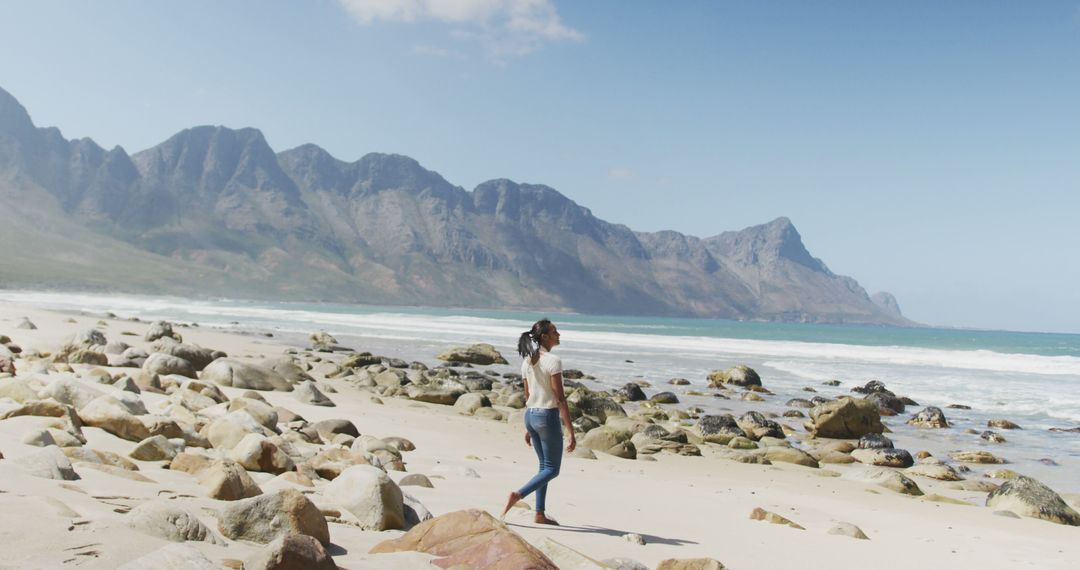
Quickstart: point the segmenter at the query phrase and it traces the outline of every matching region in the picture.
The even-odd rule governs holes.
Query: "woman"
[[[537,322],[519,337],[518,352],[523,357],[522,370],[527,408],[525,416],[525,443],[533,447],[539,460],[539,472],[518,491],[511,492],[503,512],[503,517],[514,504],[535,491],[536,495],[535,522],[541,524],[558,525],[557,521],[547,517],[545,513],[547,484],[559,474],[562,456],[563,425],[569,435],[568,452],[572,452],[577,444],[563,387],[561,359],[549,351],[560,343],[560,335],[555,325],[545,318]]]

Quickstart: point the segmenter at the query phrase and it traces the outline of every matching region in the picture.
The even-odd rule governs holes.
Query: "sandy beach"
[[[536,526],[529,510],[515,507],[505,519],[509,529],[545,552],[555,552],[564,568],[606,568],[595,560],[630,559],[652,569],[667,559],[712,558],[735,570],[783,568],[907,568],[913,564],[955,568],[1076,568],[1080,563],[1080,528],[1027,517],[1003,516],[985,505],[987,490],[963,490],[954,483],[914,476],[923,496],[910,496],[853,477],[864,465],[823,463],[817,469],[776,460],[767,465],[733,461],[728,446],[701,442],[699,456],[663,452],[628,460],[598,452],[595,458],[567,457],[548,494],[548,511],[563,527]],[[182,542],[219,567],[237,567],[268,547],[255,541],[228,538],[219,527],[220,512],[234,502],[211,498],[197,475],[168,467],[169,460],[131,460],[139,470],[93,468],[73,458],[74,480],[37,477],[23,460],[47,448],[23,442],[32,433],[64,419],[26,414],[0,420],[0,540],[5,545],[0,568],[115,568],[175,543],[131,523],[133,509],[154,500],[185,509],[210,529],[211,539]],[[350,420],[364,437],[403,438],[415,445],[415,450],[396,449],[406,470],[385,469],[395,483],[410,474],[426,474],[433,487],[400,486],[435,517],[466,509],[483,509],[497,516],[507,495],[536,473],[536,455],[524,444],[519,409],[495,405],[502,421],[465,413],[459,407],[382,394],[379,386],[366,386],[339,366],[352,352],[315,352],[258,334],[240,334],[176,325],[173,329],[186,343],[227,353],[229,359],[252,363],[288,356],[314,378],[317,387],[336,405],[330,407],[301,402],[294,391],[258,391],[269,405],[295,413],[309,424],[332,419]],[[178,409],[176,393],[185,378],[165,377],[161,391],[122,389],[123,378],[141,382],[139,367],[53,362],[68,337],[95,328],[109,341],[120,341],[151,354],[153,342],[144,339],[152,323],[46,311],[30,306],[0,305],[0,332],[22,351],[14,356],[15,377],[0,378],[0,386],[21,380],[42,389],[61,377],[89,388],[92,394],[111,395],[124,391],[142,401],[149,415],[168,415],[178,423],[209,424],[229,412],[229,402],[242,398],[248,389],[218,386],[228,400],[200,410]],[[329,517],[329,553],[339,568],[425,568],[436,556],[413,552],[370,554],[376,544],[404,535],[404,529],[363,530],[328,493],[330,481],[314,477],[309,487],[285,476],[248,469],[264,493],[283,488],[297,489]],[[84,447],[128,457],[137,443],[83,424]],[[335,443],[297,442],[292,473],[315,452],[355,444],[351,437]],[[0,392],[0,415],[43,397],[23,394],[22,400]],[[227,450],[194,446],[198,436],[189,434],[185,453],[220,459]],[[786,518],[803,528],[750,519],[757,507]],[[869,541],[828,532],[842,522],[859,527]],[[775,419],[796,429],[789,439],[805,441],[802,420]],[[276,427],[283,432],[304,428],[296,420]],[[641,405],[627,402],[622,405],[631,418]],[[433,370],[440,364],[433,353],[424,363]],[[26,317],[37,329],[17,328]],[[690,403],[657,406],[685,410]],[[514,368],[516,355],[504,354]],[[1076,496],[1064,497],[1076,509]]]

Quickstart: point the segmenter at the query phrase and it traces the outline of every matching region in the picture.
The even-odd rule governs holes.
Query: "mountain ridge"
[[[132,246],[153,256],[155,270],[171,275],[161,287],[200,290],[185,274],[203,274],[207,294],[222,288],[260,298],[316,299],[377,304],[413,304],[795,321],[910,325],[894,302],[877,304],[853,278],[835,275],[806,249],[798,231],[788,218],[700,239],[673,231],[641,232],[596,218],[591,211],[549,186],[494,178],[466,191],[405,155],[370,153],[348,163],[311,143],[275,153],[259,129],[200,126],[182,130],[161,143],[129,156],[121,147],[106,151],[89,139],[67,141],[56,128],[36,128],[22,104],[0,88],[0,196],[15,210],[39,207],[38,217],[60,219],[93,232],[96,240],[115,240],[117,251]],[[54,205],[26,197],[44,192],[56,200]]]

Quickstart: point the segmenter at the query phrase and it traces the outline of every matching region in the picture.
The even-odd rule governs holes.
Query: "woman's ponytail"
[[[538,354],[538,345],[532,341],[532,330],[523,333],[519,336],[518,347],[518,354],[523,358],[528,358],[532,360],[534,356]]]

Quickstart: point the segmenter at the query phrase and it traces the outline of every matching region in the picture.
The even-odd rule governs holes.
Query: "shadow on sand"
[[[585,533],[595,533],[618,537],[634,532],[590,525],[582,526],[571,526],[567,525],[555,526],[532,524],[526,524],[506,522],[507,526],[568,532]],[[638,533],[644,539],[646,544],[661,544],[678,546],[692,544],[698,544],[697,542],[673,538],[666,538],[654,535]]]

